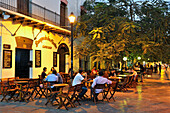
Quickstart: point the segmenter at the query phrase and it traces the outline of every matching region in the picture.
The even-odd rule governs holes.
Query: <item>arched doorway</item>
[[[59,72],[65,72],[65,68],[66,60],[65,62],[66,58],[66,54],[70,55],[69,54],[69,50],[68,46],[64,43],[60,44],[58,48],[58,52],[57,52],[59,55]]]

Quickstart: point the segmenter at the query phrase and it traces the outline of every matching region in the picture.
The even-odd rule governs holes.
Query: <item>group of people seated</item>
[[[62,84],[63,82],[62,76],[58,73],[57,72],[54,67],[52,67],[50,73],[49,71],[48,77],[46,73],[47,69],[45,66],[43,69],[43,71],[41,75],[43,79],[43,80],[48,81],[54,81],[59,84]],[[96,84],[112,84],[112,81],[107,78],[109,77],[106,77],[102,70],[98,71],[94,70],[96,69],[94,67],[91,73],[95,75],[96,75],[91,86],[92,90],[94,88]],[[72,82],[72,86],[75,86],[82,83],[83,81],[87,81],[88,80],[87,77],[87,73],[83,72],[84,71],[80,69],[78,73],[75,76]],[[80,92],[78,97],[81,99],[82,99],[82,97],[86,94],[87,90],[87,87],[83,86],[81,92]],[[98,100],[97,97],[100,92],[102,92],[102,89],[96,89],[95,92],[95,97],[93,97],[97,100]],[[116,76],[115,70],[112,70],[109,74],[109,76]],[[132,69],[133,74],[131,75],[136,76],[137,74],[137,72],[136,71]],[[56,90],[55,88],[54,90]]]
[[[54,83],[62,84],[63,83],[63,79],[61,75],[59,74],[61,73],[57,73],[56,69],[53,67],[52,67],[50,72],[47,74],[46,75],[47,69],[45,66],[43,69],[43,73],[42,71],[41,75],[40,79],[41,78],[45,81],[56,82]],[[55,87],[50,87],[53,89],[51,90],[56,90]]]
[[[93,81],[91,88],[94,88],[96,84],[103,84],[107,83],[108,84],[112,84],[112,81],[108,80],[107,78],[103,77],[104,75],[102,71],[100,71],[99,74],[100,75],[96,77]],[[73,80],[72,85],[73,86],[80,84],[84,81],[87,81],[87,78],[84,78],[83,75],[83,71],[81,70],[79,70],[79,73],[77,73]],[[78,97],[81,99],[82,99],[82,98],[85,94],[87,91],[87,87],[83,86],[85,87],[82,87],[82,91],[80,93]],[[97,97],[100,92],[102,92],[102,89],[96,89],[95,91],[96,95],[95,96],[96,100],[98,100]]]

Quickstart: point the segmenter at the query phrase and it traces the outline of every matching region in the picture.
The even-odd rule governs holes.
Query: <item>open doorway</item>
[[[63,43],[61,44],[60,45],[58,49],[59,59],[59,72],[65,72],[66,64],[66,54],[69,54],[69,49],[67,45]]]

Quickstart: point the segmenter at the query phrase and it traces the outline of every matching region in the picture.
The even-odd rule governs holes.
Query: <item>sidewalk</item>
[[[157,74],[153,74],[153,77],[155,77],[159,79],[150,78],[152,79],[147,79],[145,78],[143,83],[139,83],[137,87],[137,92],[136,94],[134,88],[128,88],[128,92],[116,92],[115,95],[115,103],[112,99],[109,103],[105,102],[100,102],[95,105],[92,101],[81,101],[81,106],[76,105],[78,106],[75,108],[69,108],[69,111],[67,111],[63,108],[61,109],[57,109],[57,106],[53,106],[49,105],[45,106],[46,99],[37,99],[34,101],[30,101],[29,103],[21,102],[15,102],[11,101],[8,103],[4,101],[5,102],[0,102],[0,113],[51,113],[64,113],[68,112],[72,113],[76,112],[85,113],[169,113],[170,111],[170,80],[165,80],[161,79],[163,75],[159,78]],[[99,99],[101,99],[101,96],[99,96]],[[89,92],[88,90],[88,96],[89,94],[90,90]],[[1,99],[3,97],[1,96],[0,96]]]

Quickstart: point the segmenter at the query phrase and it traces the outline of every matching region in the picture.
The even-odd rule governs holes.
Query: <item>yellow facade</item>
[[[32,60],[32,67],[30,67],[29,72],[29,78],[36,78],[41,74],[43,67],[47,67],[47,74],[50,70],[52,66],[53,68],[53,52],[57,52],[60,44],[64,43],[68,46],[69,50],[69,54],[71,52],[70,39],[70,37],[59,34],[55,34],[50,32],[49,33],[44,30],[43,29],[41,33],[40,30],[40,29],[35,28],[28,26],[21,26],[19,30],[17,32],[15,36],[11,36],[11,34],[3,27],[1,27],[2,31],[1,29],[0,32],[2,36],[2,46],[3,44],[7,44],[11,45],[10,51],[11,49],[12,51],[12,68],[2,68],[2,76],[0,77],[4,78],[15,77],[15,58],[16,50],[17,46],[15,37],[25,37],[29,39],[33,40],[32,50],[30,50],[30,60]],[[2,21],[2,24],[8,28],[11,33],[14,33],[20,24],[13,24],[12,21]],[[41,67],[35,67],[35,50],[41,50]],[[70,67],[71,61],[71,57],[70,55],[66,55],[65,66],[65,72],[68,72],[68,70],[71,66]],[[45,40],[44,40],[38,44],[37,48],[35,42],[36,41],[43,37],[49,37],[49,38],[54,40],[54,43],[57,45],[57,49],[51,41]],[[79,61],[78,57],[74,57],[74,69],[72,70],[77,71],[79,68]],[[59,53],[57,56],[57,67],[54,68],[59,72]],[[37,40],[34,40],[35,36],[39,33],[40,32],[40,33],[36,39]],[[50,47],[50,49],[48,48],[46,47]],[[47,48],[42,48],[45,47]],[[74,44],[75,46],[75,43]]]

